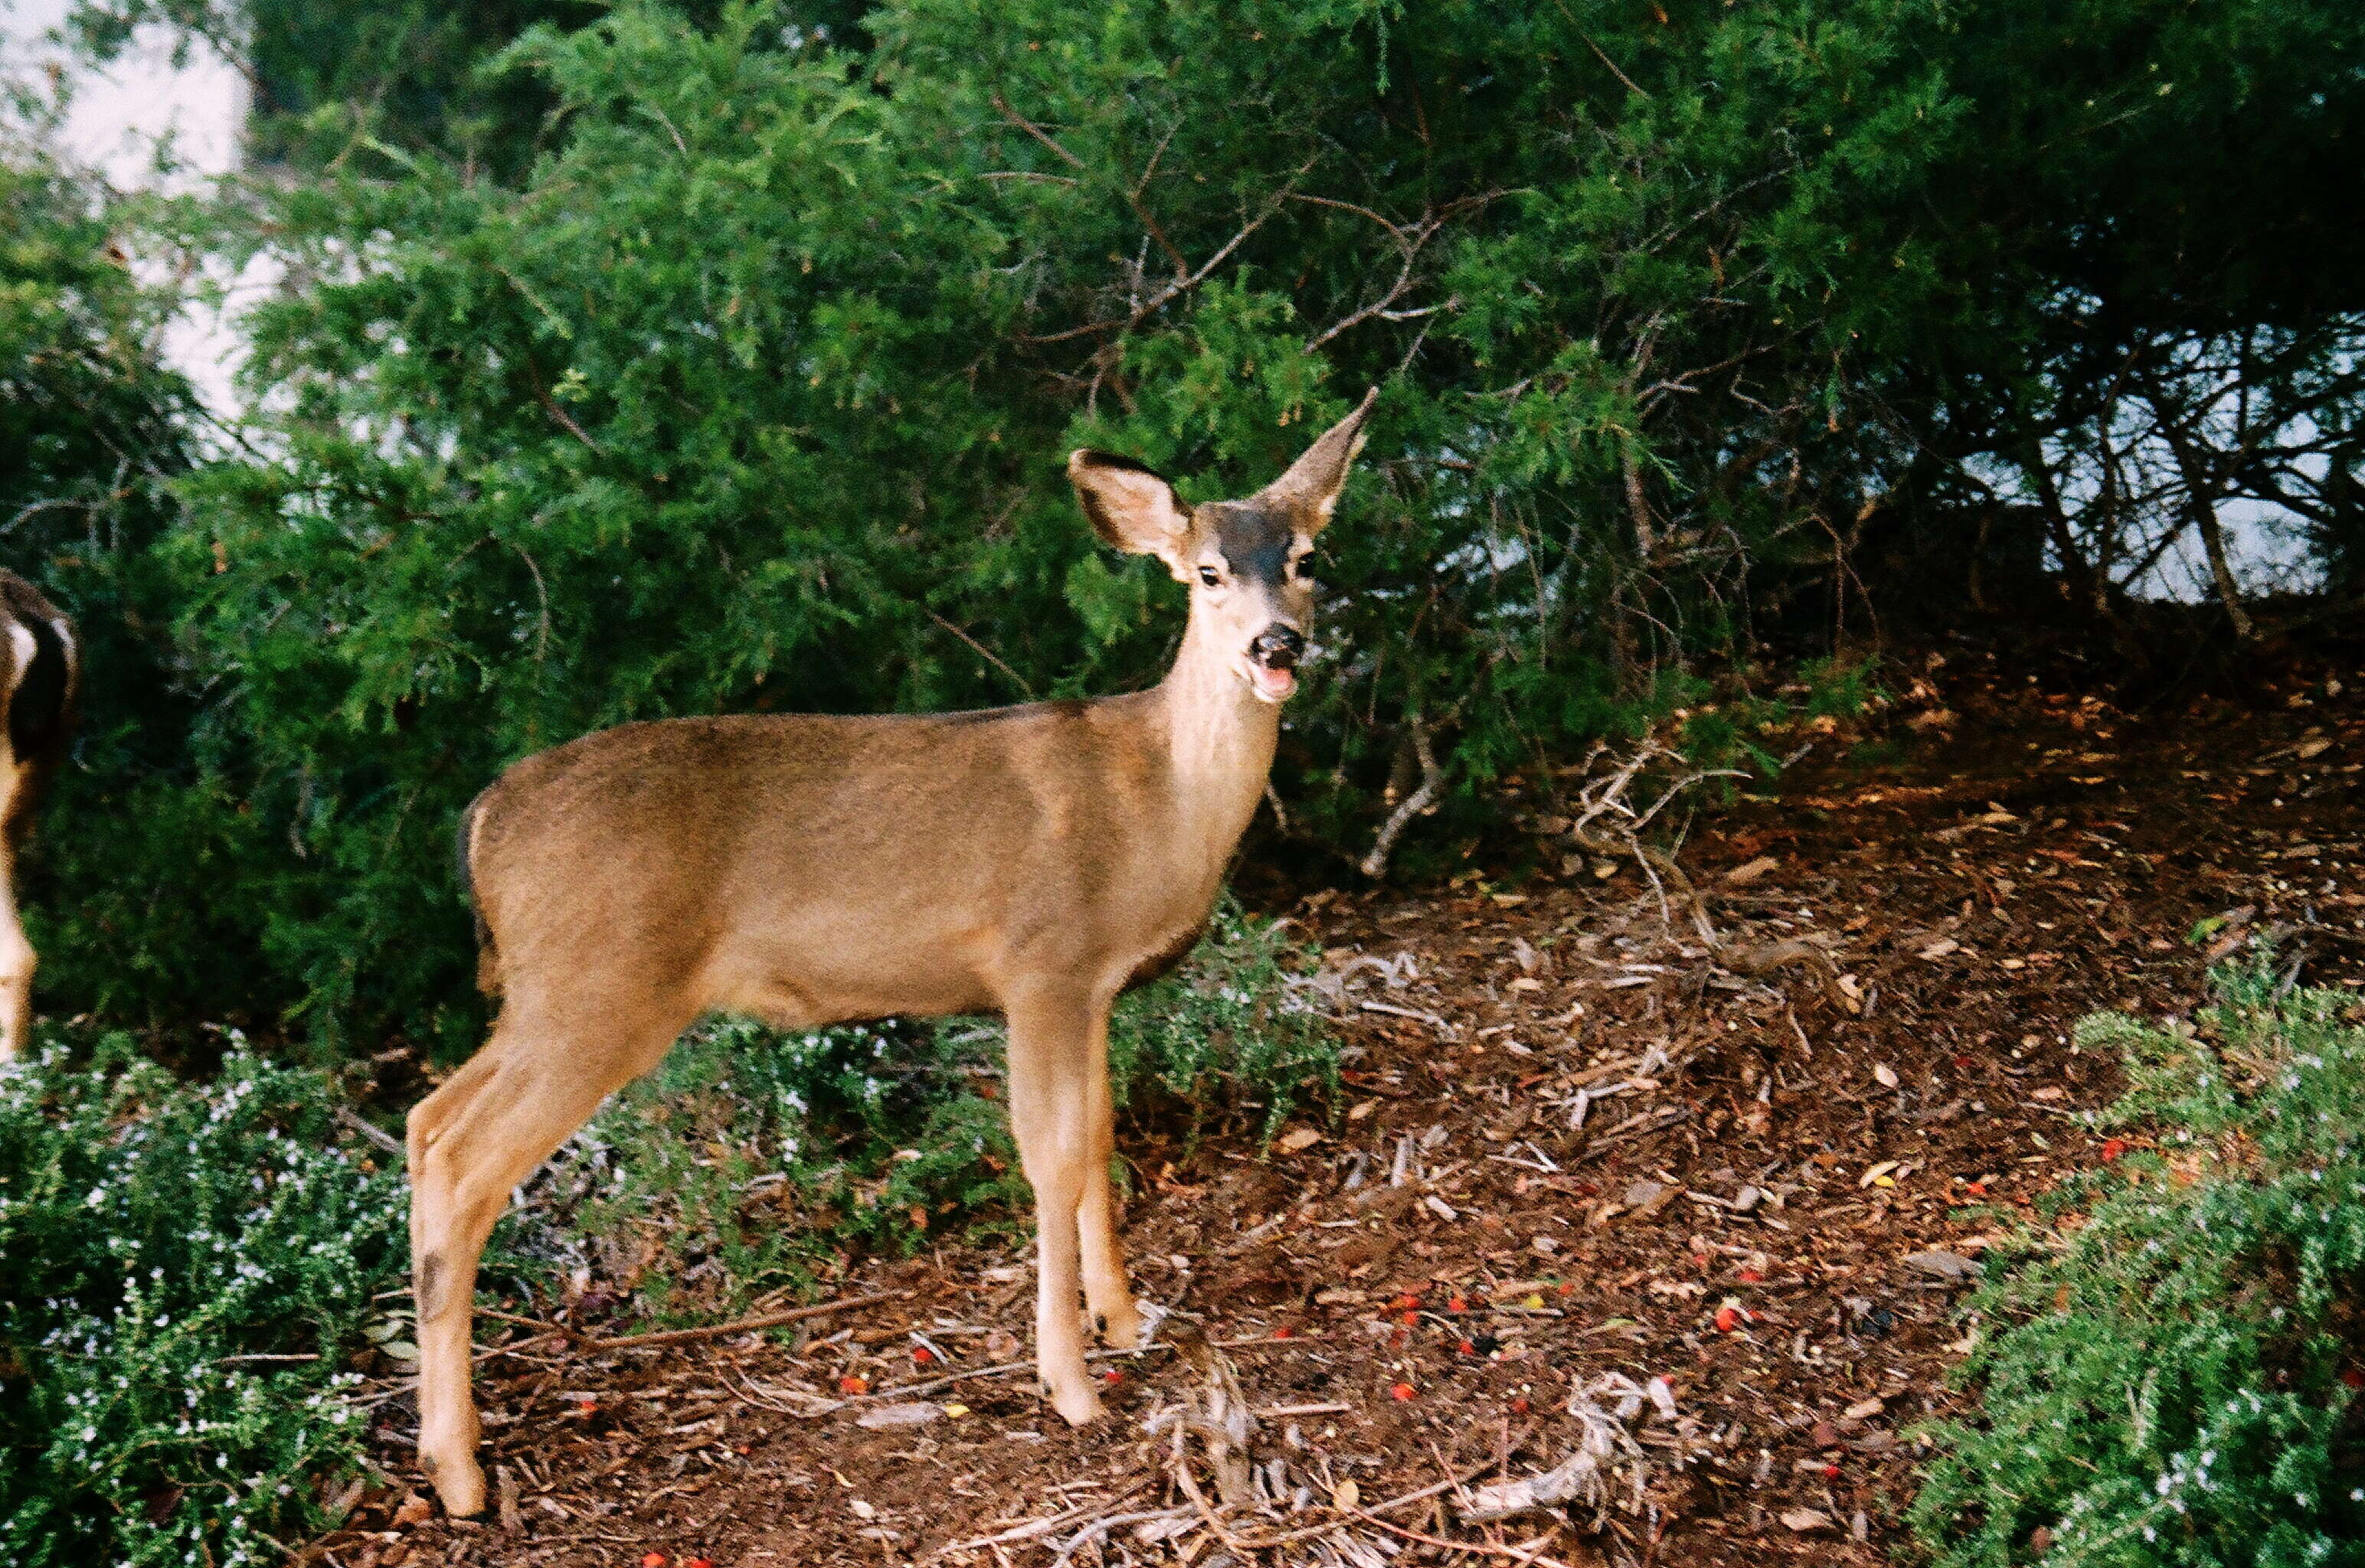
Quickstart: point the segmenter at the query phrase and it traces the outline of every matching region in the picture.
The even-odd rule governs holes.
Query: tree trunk
[[[2036,495],[2066,577],[2074,594],[2098,617],[2115,626],[2106,584],[2075,544],[2059,492],[2043,454],[2041,441],[2033,434],[2023,440],[2018,459]]]
[[[2160,431],[2171,451],[2185,489],[2188,516],[2200,532],[2216,590],[2237,640],[2246,643],[2255,640],[2255,627],[2245,608],[2225,555],[2216,508],[2218,498],[2216,479],[2190,439],[2186,425],[2172,417],[2159,388],[2155,385],[2146,387]]]

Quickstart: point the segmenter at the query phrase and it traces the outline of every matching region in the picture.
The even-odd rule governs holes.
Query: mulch
[[[481,1367],[498,1517],[449,1522],[420,1498],[404,1396],[387,1384],[372,1431],[387,1475],[306,1559],[352,1568],[415,1563],[682,1564],[1183,1562],[1879,1563],[1891,1560],[1932,1417],[1969,1414],[1946,1375],[1967,1344],[1964,1295],[1984,1253],[2045,1224],[2036,1201],[2062,1177],[2115,1154],[2080,1117],[2114,1095],[2116,1063],[2076,1047],[2075,1022],[2097,1008],[2172,1016],[2199,1003],[2207,958],[2267,930],[2311,984],[2358,984],[2365,924],[2354,793],[2365,756],[2357,672],[2298,666],[2252,701],[2124,713],[2102,696],[1965,655],[1918,672],[1875,752],[1808,757],[1772,799],[1743,799],[1702,817],[1681,852],[1720,945],[1627,865],[1496,886],[1475,870],[1430,893],[1318,891],[1291,912],[1326,953],[1309,998],[1339,1017],[1351,1058],[1339,1115],[1284,1127],[1268,1157],[1239,1138],[1184,1147],[1171,1127],[1135,1126],[1122,1141],[1136,1184],[1126,1236],[1138,1289],[1171,1313],[1157,1350],[1105,1359],[1107,1418],[1068,1431],[1023,1375],[1032,1284],[1023,1256],[959,1245],[852,1269],[843,1293],[902,1294],[782,1331],[596,1352],[546,1338]],[[1569,1500],[1480,1523],[1496,1487],[1565,1468],[1589,1439],[1601,1460]],[[2210,940],[2187,938],[2210,915],[2231,916]],[[488,1321],[482,1341],[535,1331]]]

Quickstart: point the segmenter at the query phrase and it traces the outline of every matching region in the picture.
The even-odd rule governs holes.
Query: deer
[[[73,730],[80,672],[74,624],[29,582],[14,573],[0,569],[0,624],[6,631],[6,648],[0,648],[0,707],[5,707],[6,759],[0,759],[0,1065],[17,1058],[29,1045],[32,982],[39,958],[22,929],[16,891],[17,857],[28,838],[39,802],[65,757]]]
[[[1082,1427],[1101,1411],[1087,1368],[1080,1299],[1105,1344],[1138,1348],[1147,1318],[1131,1294],[1117,1233],[1106,1030],[1115,999],[1180,963],[1206,928],[1227,869],[1267,787],[1283,706],[1295,691],[1316,596],[1308,560],[1362,444],[1376,390],[1250,498],[1187,506],[1164,476],[1131,458],[1080,448],[1066,467],[1092,528],[1115,550],[1156,557],[1189,591],[1189,618],[1170,669],[1155,688],[1115,696],[929,715],[736,715],[641,722],[597,733],[518,761],[462,813],[457,858],[477,917],[480,988],[499,1004],[487,1044],[409,1114],[407,1151],[419,1366],[419,1463],[452,1516],[476,1514],[486,1498],[470,1381],[475,1280],[481,1250],[510,1193],[613,1092],[655,1067],[696,1018],[728,1012],[798,1031],[875,1018],[1000,1014],[1008,1025],[1007,1105],[1037,1216],[1035,1330],[1040,1386],[1062,1418]]]

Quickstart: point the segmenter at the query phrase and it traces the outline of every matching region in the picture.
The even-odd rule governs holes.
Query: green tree
[[[173,486],[193,467],[196,408],[184,382],[159,365],[154,344],[172,297],[137,284],[112,235],[118,218],[96,184],[54,166],[30,141],[11,140],[0,151],[0,543],[6,566],[30,578],[78,622],[84,670],[80,732],[30,846],[20,893],[30,935],[43,960],[36,994],[46,1012],[99,1009],[146,1022],[229,1015],[255,975],[251,926],[217,890],[233,878],[227,860],[247,851],[238,804],[192,755],[196,682],[173,633],[185,588],[163,547],[182,517]]]

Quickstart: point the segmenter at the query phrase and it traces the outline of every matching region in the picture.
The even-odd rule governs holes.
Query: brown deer
[[[0,766],[0,1063],[14,1058],[29,1045],[31,984],[38,958],[22,930],[16,900],[16,862],[41,794],[63,759],[72,731],[79,673],[77,648],[73,622],[26,579],[0,569],[0,625],[6,628],[6,648],[0,651],[0,686],[5,686],[6,759]]]
[[[1137,1345],[1143,1322],[1126,1286],[1111,1192],[1112,1105],[1105,1064],[1107,1015],[1117,994],[1178,963],[1205,927],[1227,865],[1262,794],[1313,605],[1306,557],[1333,510],[1377,391],[1250,499],[1186,507],[1165,479],[1132,460],[1080,449],[1067,466],[1093,527],[1115,549],[1158,556],[1191,591],[1188,626],[1171,672],[1156,689],[1112,698],[920,717],[736,716],[635,723],[588,736],[517,763],[462,818],[460,857],[478,909],[482,986],[502,1002],[489,1042],[409,1116],[421,1464],[453,1515],[476,1513],[485,1500],[470,1380],[474,1283],[479,1253],[510,1193],[613,1092],[656,1065],[686,1026],[709,1011],[747,1014],[790,1029],[887,1016],[1001,1013],[1009,1023],[1009,1106],[1038,1219],[1038,1373],[1059,1415],[1081,1426],[1100,1409],[1085,1364],[1079,1294],[1108,1343]]]

